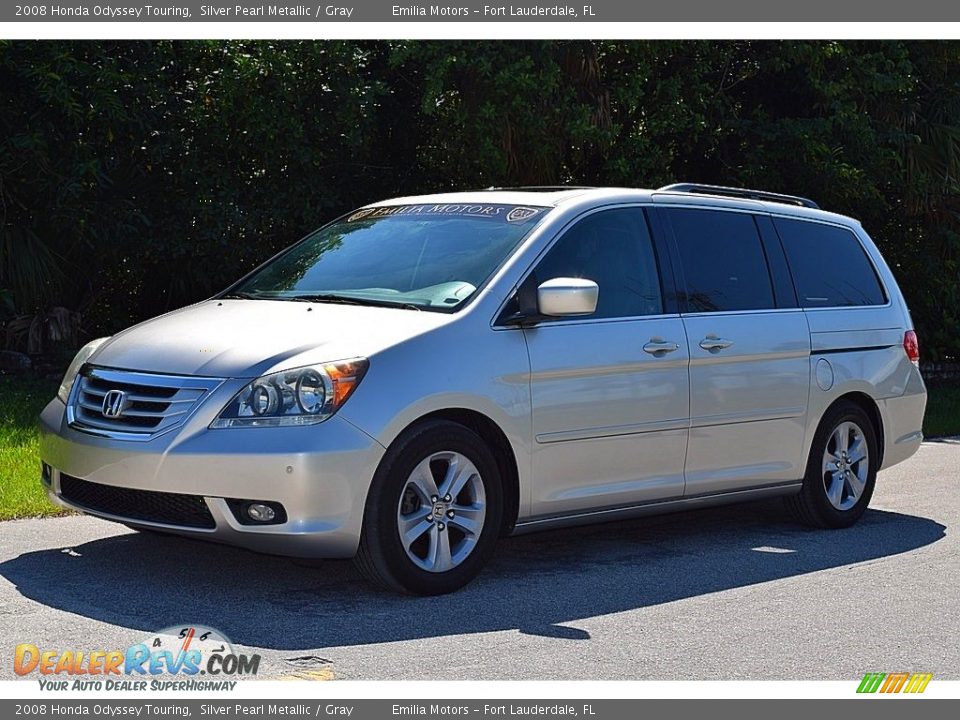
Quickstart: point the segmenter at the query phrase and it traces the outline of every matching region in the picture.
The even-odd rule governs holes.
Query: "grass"
[[[39,439],[37,417],[42,409],[56,393],[59,381],[0,376],[0,520],[18,518],[56,515],[64,512],[48,501],[40,483]],[[960,435],[960,384],[940,384],[929,387],[929,396],[923,430],[927,437]]]
[[[44,406],[55,396],[59,381],[0,376],[0,519],[55,515],[64,512],[48,501],[40,482],[39,437],[37,417]]]
[[[926,437],[938,437],[960,435],[960,384],[936,384],[928,387],[928,402],[924,419],[923,430]]]

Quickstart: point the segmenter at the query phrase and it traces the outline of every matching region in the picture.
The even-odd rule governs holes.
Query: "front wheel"
[[[843,401],[830,408],[821,422],[813,441],[801,492],[786,499],[787,508],[802,522],[815,527],[834,528],[850,527],[864,514],[873,494],[879,462],[879,450],[875,430],[865,411],[855,403]]]
[[[451,592],[465,585],[477,575],[492,553],[500,529],[503,509],[501,480],[496,461],[482,439],[470,429],[448,421],[429,421],[412,428],[393,444],[381,464],[372,483],[365,511],[361,541],[356,563],[366,577],[388,588],[421,595],[435,595]]]

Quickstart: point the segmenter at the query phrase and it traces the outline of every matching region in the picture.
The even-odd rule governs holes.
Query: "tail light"
[[[907,330],[904,336],[903,343],[904,350],[910,360],[915,364],[919,364],[920,355],[918,339],[914,330]]]

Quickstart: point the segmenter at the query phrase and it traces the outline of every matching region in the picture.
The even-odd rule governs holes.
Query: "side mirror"
[[[596,310],[599,293],[598,284],[590,280],[578,278],[554,278],[539,285],[537,291],[538,312],[546,316],[572,316],[592,314]]]

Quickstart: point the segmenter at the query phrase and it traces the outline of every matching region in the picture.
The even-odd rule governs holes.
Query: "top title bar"
[[[60,2],[25,2],[0,5],[0,22],[284,22],[291,23],[375,22],[678,22],[694,20],[704,22],[798,21],[857,22],[948,22],[960,20],[960,3],[946,4],[938,0],[915,0],[908,4],[895,0],[875,0],[868,2],[825,0],[808,0],[803,3],[771,3],[767,0],[726,0],[721,3],[708,0],[688,0],[683,3],[639,2],[635,0],[593,0],[564,3],[492,2],[481,3],[470,0],[448,3],[391,2],[387,0],[365,0],[361,3],[340,2],[266,3],[249,1],[211,2],[207,0],[181,0],[171,3],[146,4],[124,1],[64,0]]]

